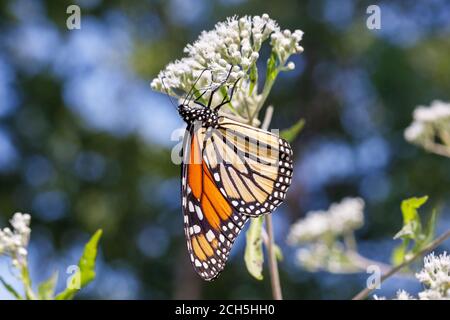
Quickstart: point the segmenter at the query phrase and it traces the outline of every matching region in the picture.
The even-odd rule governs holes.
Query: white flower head
[[[413,113],[413,121],[410,126],[405,129],[404,136],[407,141],[424,146],[431,144],[435,144],[436,137],[440,140],[448,141],[450,134],[450,103],[446,103],[435,99],[429,106],[418,106]]]
[[[299,242],[306,242],[315,240],[321,237],[330,231],[330,220],[325,211],[313,211],[309,212],[305,218],[300,220],[292,225],[290,232],[288,236],[288,242],[292,244]]]
[[[315,241],[321,238],[329,236],[338,236],[343,234],[361,228],[364,222],[364,217],[363,213],[364,209],[364,200],[360,198],[344,198],[341,202],[332,204],[327,211],[315,211],[309,212],[305,218],[300,220],[293,225],[288,236],[288,240],[291,244],[296,243]]]
[[[450,256],[445,252],[439,256],[435,256],[434,252],[433,252],[424,258],[424,266],[422,270],[416,274],[416,278],[426,287],[423,291],[418,293],[418,299],[423,300],[450,300]],[[403,290],[398,290],[395,300],[416,300],[416,298]],[[374,296],[375,300],[380,298]]]
[[[241,92],[245,93],[245,98],[238,94],[233,99],[233,108],[238,111],[244,105],[251,109],[258,105],[259,97],[254,73],[257,72],[256,63],[260,56],[259,52],[263,43],[270,38],[271,51],[278,56],[281,70],[290,70],[296,66],[292,64],[285,66],[290,55],[301,52],[303,49],[298,45],[303,33],[298,29],[292,33],[288,30],[281,31],[275,20],[271,19],[266,13],[261,16],[254,16],[232,17],[223,22],[217,23],[212,31],[203,31],[195,42],[186,46],[183,51],[187,56],[166,66],[151,83],[152,89],[177,97],[181,100],[194,86],[197,96],[203,91],[221,86],[231,87],[239,80],[239,86],[236,87],[237,93]],[[225,92],[221,91],[217,95],[225,96]],[[253,86],[248,85],[253,80]]]
[[[280,31],[278,30],[271,35],[271,44],[279,58],[283,64],[286,62],[290,55],[303,52],[303,47],[300,46],[299,43],[302,39],[304,33],[300,30],[296,30],[292,33],[290,30],[286,30]]]
[[[344,198],[340,203],[331,205],[329,211],[331,219],[331,228],[335,234],[342,234],[348,231],[359,229],[363,225],[364,221],[364,217],[363,212],[365,204],[363,199],[359,198]]]
[[[405,139],[410,142],[414,142],[418,140],[426,130],[425,126],[422,122],[414,121],[411,125],[406,128],[404,134]]]
[[[10,223],[13,229],[8,228],[0,229],[0,255],[3,254],[10,256],[13,260],[13,264],[18,265],[22,265],[26,262],[27,254],[27,248],[29,241],[31,230],[29,226],[30,224],[30,215],[26,214],[19,213],[15,213],[13,217],[10,221]]]
[[[428,289],[418,295],[422,299],[432,299],[445,298],[450,299],[450,256],[445,252],[436,257],[433,252],[424,258],[424,266],[422,270],[416,274],[417,279],[429,288]]]
[[[450,104],[438,100],[434,100],[429,107],[424,106],[420,106],[415,109],[413,116],[416,121],[425,122],[431,122],[438,121],[444,119],[450,118]]]

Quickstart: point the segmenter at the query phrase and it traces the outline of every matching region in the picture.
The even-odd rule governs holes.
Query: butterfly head
[[[178,111],[183,120],[189,125],[190,125],[197,121],[201,122],[203,127],[218,127],[218,115],[217,111],[209,108],[197,108],[182,104],[178,106]]]

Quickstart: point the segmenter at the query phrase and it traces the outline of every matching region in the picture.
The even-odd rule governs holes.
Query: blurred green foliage
[[[169,61],[181,57],[184,45],[195,39],[201,30],[212,28],[215,23],[233,15],[269,13],[283,28],[302,29],[305,33],[302,45],[305,49],[297,63],[298,73],[280,75],[268,101],[275,109],[272,127],[287,128],[294,124],[295,119],[304,118],[307,124],[299,137],[292,143],[297,164],[311,152],[311,146],[319,140],[341,141],[355,148],[370,136],[382,137],[390,152],[386,164],[381,170],[360,170],[349,178],[328,181],[320,190],[307,191],[297,175],[284,205],[285,227],[276,228],[278,244],[284,243],[286,225],[312,208],[326,207],[323,201],[336,201],[347,195],[360,195],[362,184],[369,195],[376,187],[381,196],[367,199],[367,227],[358,234],[361,239],[374,241],[392,236],[401,224],[401,216],[397,214],[399,201],[413,194],[428,194],[437,204],[449,198],[450,168],[448,160],[425,152],[403,141],[403,130],[411,122],[411,113],[416,105],[428,103],[434,99],[450,100],[450,38],[444,26],[426,26],[417,41],[403,42],[395,38],[394,20],[384,19],[385,6],[394,6],[387,1],[382,2],[382,30],[368,30],[365,25],[367,1],[345,1],[352,6],[351,15],[341,23],[339,11],[335,22],[324,13],[332,1],[188,1],[195,7],[180,12],[181,1],[79,1],[82,11],[82,28],[88,16],[103,24],[113,12],[127,18],[127,31],[132,37],[129,70],[148,83]],[[111,299],[113,290],[126,292],[123,297],[150,298],[270,298],[270,284],[266,281],[259,282],[249,276],[245,268],[242,247],[230,262],[219,279],[211,283],[201,282],[190,268],[185,246],[181,210],[176,200],[180,168],[172,163],[169,148],[155,142],[144,141],[138,134],[123,135],[92,129],[65,99],[64,83],[48,65],[28,73],[22,65],[36,62],[20,60],[3,36],[19,28],[21,24],[11,11],[13,0],[0,3],[0,50],[16,73],[14,85],[19,92],[18,108],[12,113],[0,118],[0,127],[8,131],[20,156],[15,163],[16,169],[0,174],[0,220],[2,226],[14,211],[29,212],[33,217],[33,233],[39,257],[30,267],[45,279],[51,272],[45,262],[69,254],[72,243],[83,243],[98,227],[104,230],[100,252],[104,270],[120,270],[132,275],[139,285],[132,287],[128,277],[120,288],[117,281],[108,287],[100,273],[83,297]],[[286,260],[279,265],[285,298],[349,298],[360,288],[359,277],[345,276],[326,282],[321,275],[310,275]],[[62,189],[67,200],[67,213],[61,218],[49,221],[34,212],[33,200],[38,193]],[[74,161],[78,154],[86,151],[100,155],[104,160],[104,171],[99,180],[82,179],[74,170]],[[47,1],[42,1],[45,17],[66,40],[73,33],[65,28],[66,8],[72,1]],[[138,247],[139,236],[145,233],[149,225],[164,230],[169,239],[162,253],[148,256]],[[36,185],[27,180],[24,167],[37,156],[45,157],[51,165],[52,174],[44,184]],[[410,8],[427,8],[427,4],[399,1],[394,4],[403,19],[414,21],[416,14]],[[171,182],[172,205],[160,195],[161,186]],[[448,4],[428,4],[433,12],[448,11]],[[34,236],[51,242],[54,250],[45,250]],[[363,107],[367,110],[370,126],[358,118]],[[145,239],[150,247],[163,244],[153,242],[152,233]],[[404,28],[397,32],[399,36],[408,37],[408,28]],[[192,20],[187,19],[201,8],[201,14]],[[349,86],[356,97],[347,97]],[[375,186],[381,177],[386,183]],[[393,36],[385,35],[391,28]],[[77,59],[77,51],[70,59]]]

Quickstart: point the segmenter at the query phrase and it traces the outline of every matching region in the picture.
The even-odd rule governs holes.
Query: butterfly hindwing
[[[205,144],[205,154],[208,166],[217,185],[222,194],[236,211],[249,216],[257,216],[273,212],[282,202],[291,183],[293,166],[292,159],[292,150],[288,142],[272,133],[237,122],[222,116],[219,121],[220,126],[216,129],[212,129],[210,135]]]

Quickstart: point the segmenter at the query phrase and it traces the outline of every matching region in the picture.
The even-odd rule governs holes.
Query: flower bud
[[[286,66],[287,69],[290,70],[294,70],[295,68],[295,63],[293,62],[289,62]]]

